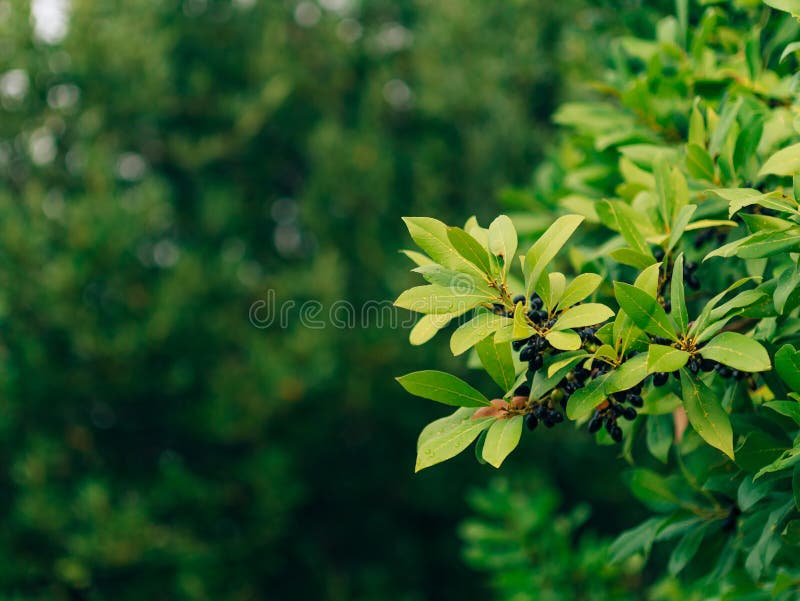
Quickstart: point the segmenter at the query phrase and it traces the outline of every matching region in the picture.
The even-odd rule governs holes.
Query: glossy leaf
[[[419,437],[417,448],[417,455],[415,467],[416,472],[456,456],[474,441],[480,433],[491,426],[496,420],[492,417],[473,419],[474,409],[461,408],[450,416],[434,421],[424,428]]]
[[[771,369],[771,364],[769,356],[765,348],[758,342],[752,338],[735,332],[723,332],[710,340],[700,351],[701,355],[706,359],[710,359],[739,370],[749,372],[759,372]]]
[[[523,416],[515,416],[509,419],[502,419],[496,420],[488,430],[483,446],[482,456],[488,463],[498,469],[503,461],[518,444],[522,433],[523,420]]]
[[[699,379],[691,376],[686,370],[682,368],[680,376],[683,400],[689,422],[694,430],[710,445],[720,450],[732,459],[734,458],[733,437],[730,419],[720,403],[714,392]]]
[[[412,373],[396,378],[406,391],[414,395],[449,405],[465,407],[476,407],[489,405],[489,401],[484,395],[462,380],[448,373],[432,370],[425,370]]]

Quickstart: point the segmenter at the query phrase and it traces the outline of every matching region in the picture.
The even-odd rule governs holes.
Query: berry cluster
[[[641,394],[644,384],[640,383],[630,389],[614,393],[602,404],[597,408],[588,423],[588,429],[590,433],[595,433],[603,426],[614,441],[619,443],[622,439],[622,430],[616,421],[621,417],[629,421],[636,419],[637,415],[636,408],[643,407],[643,400]]]
[[[721,377],[727,379],[733,378],[737,380],[741,380],[747,376],[749,372],[738,370],[709,359],[703,358],[697,355],[693,355],[686,364],[687,369],[694,375],[704,372],[708,372],[715,371]],[[653,374],[652,382],[654,386],[660,387],[666,384],[670,375],[668,372],[657,372]],[[675,371],[670,373],[675,379],[679,379],[679,372]]]
[[[548,429],[564,421],[563,411],[571,395],[584,386],[587,381],[608,372],[611,366],[605,363],[601,363],[590,370],[578,365],[569,372],[545,398],[527,401],[524,408],[526,428],[533,430],[541,423]],[[561,352],[551,346],[539,331],[526,339],[514,341],[511,346],[519,355],[520,360],[528,364],[527,382],[519,386],[514,392],[514,397],[528,397],[531,391],[530,384],[536,371],[543,366],[545,356]],[[626,399],[627,392],[632,392],[632,399],[627,402],[641,406],[641,398],[636,390],[617,393],[616,399],[610,399],[605,402],[603,412],[609,407],[609,432],[615,440],[621,439],[622,432],[616,424],[616,418],[620,415],[629,419],[636,418],[636,411],[631,407],[624,407],[621,413],[617,413]],[[553,326],[555,319],[544,308],[543,300],[535,292],[528,302],[527,317],[540,331],[545,331]],[[598,327],[590,326],[576,330],[585,348],[591,352],[601,343],[596,334]],[[518,295],[511,300],[515,305],[526,300],[525,295]]]

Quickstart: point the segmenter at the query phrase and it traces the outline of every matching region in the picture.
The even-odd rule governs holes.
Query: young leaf
[[[576,350],[580,348],[582,343],[579,335],[570,330],[558,331],[552,330],[546,334],[545,338],[553,347],[559,350]]]
[[[562,330],[599,324],[605,321],[614,315],[613,311],[605,305],[597,303],[588,303],[572,307],[560,315],[553,327],[556,330]]]
[[[439,220],[426,217],[404,217],[403,219],[413,240],[432,258],[434,262],[453,270],[483,277],[481,271],[477,266],[460,255],[453,246],[447,235],[447,226]]]
[[[447,228],[447,236],[454,249],[463,257],[475,265],[485,274],[490,275],[492,270],[490,259],[486,251],[483,247],[476,239],[461,228],[451,226]]]
[[[511,390],[516,377],[511,345],[507,343],[496,344],[492,338],[486,338],[476,344],[476,349],[483,368],[504,392]]]
[[[484,395],[462,380],[448,373],[431,370],[412,372],[412,373],[396,378],[406,391],[417,396],[449,405],[464,407],[476,407],[490,405],[489,401]]]
[[[454,316],[449,314],[442,315],[423,315],[418,321],[412,329],[409,335],[410,344],[414,346],[418,346],[427,342],[435,336],[442,328],[446,327]]]
[[[518,238],[516,230],[510,218],[505,215],[500,215],[489,225],[489,247],[491,252],[495,255],[503,258],[503,263],[504,273],[508,273],[512,264],[517,248],[518,242]]]
[[[397,307],[408,309],[419,313],[443,315],[444,314],[454,314],[459,315],[480,304],[494,299],[483,293],[471,290],[467,287],[463,292],[456,287],[445,287],[437,285],[426,285],[411,288],[403,292],[394,303]]]
[[[531,336],[535,331],[531,325],[528,322],[525,316],[526,312],[525,307],[522,302],[518,302],[515,308],[512,331],[514,340],[520,340]]]
[[[598,287],[602,281],[602,276],[592,273],[585,273],[577,276],[566,288],[558,304],[557,309],[561,309],[570,307],[577,303],[582,301],[593,293]]]
[[[657,300],[645,292],[631,285],[615,281],[614,285],[615,295],[621,307],[636,325],[643,330],[653,335],[662,337],[677,341],[673,328],[666,313]]]
[[[715,171],[713,161],[705,149],[698,145],[693,143],[689,143],[686,148],[686,166],[691,176],[697,179],[704,180],[711,182],[715,181]]]
[[[733,435],[729,417],[718,400],[714,392],[699,379],[691,376],[685,369],[681,369],[680,376],[684,406],[690,423],[695,431],[710,445],[720,450],[734,460]]]
[[[678,370],[688,363],[690,356],[688,352],[668,346],[651,344],[649,348],[647,356],[647,373],[664,372],[670,372]]]
[[[710,340],[700,351],[701,355],[707,359],[713,360],[738,370],[749,372],[767,371],[771,369],[771,365],[768,353],[764,347],[754,339],[735,332],[723,332]]]
[[[547,265],[556,255],[585,218],[579,215],[567,215],[559,218],[546,230],[532,246],[525,256],[524,268],[526,283],[526,293],[530,295]]]
[[[685,300],[685,293],[683,275],[684,260],[682,252],[676,259],[674,263],[670,287],[671,315],[675,321],[680,333],[685,334],[688,327],[688,313]]]
[[[680,209],[672,225],[672,230],[669,237],[667,247],[667,251],[672,250],[680,240],[687,226],[697,207],[696,205],[686,205]]]
[[[505,317],[490,313],[483,312],[478,314],[469,321],[463,324],[454,331],[450,340],[450,348],[454,356],[458,356],[494,332],[505,324],[512,323],[511,319]]]
[[[488,431],[484,442],[482,456],[488,463],[498,469],[503,461],[518,444],[521,436],[523,423],[523,417],[519,415],[508,419],[499,419],[492,425]]]
[[[764,164],[759,172],[759,176],[763,176],[769,174],[784,176],[790,176],[800,172],[800,142],[791,146],[781,149],[770,157]]]
[[[636,212],[632,207],[620,201],[611,201],[605,200],[597,203],[596,208],[598,215],[603,223],[610,228],[620,233],[631,248],[641,254],[648,257],[653,257],[649,247],[636,224],[637,217]]]
[[[416,464],[414,468],[416,472],[451,458],[463,451],[483,431],[496,421],[494,417],[488,417],[472,419],[474,409],[462,408],[450,416],[434,421],[424,428],[418,439]]]

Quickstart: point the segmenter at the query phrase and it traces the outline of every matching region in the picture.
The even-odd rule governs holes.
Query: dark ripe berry
[[[694,262],[689,261],[684,264],[684,270],[687,274],[692,273],[696,271],[698,267],[698,264]]]
[[[616,428],[616,418],[612,415],[607,415],[604,421],[604,427],[609,434],[615,426]]]
[[[548,429],[553,427],[556,423],[551,419],[549,415],[544,418],[543,422],[544,424]]]
[[[495,313],[504,314],[505,314],[505,307],[503,304],[497,303],[493,303],[493,309]]]
[[[548,319],[546,326],[548,329],[553,327],[553,324],[554,326],[556,320],[554,319],[550,319],[549,321]]]
[[[575,392],[582,387],[580,383],[575,380],[573,380],[566,383],[564,389],[566,393],[571,394]]]
[[[515,296],[514,296],[512,300],[512,301],[515,306],[519,303],[525,303],[526,299],[525,295],[519,294]]]
[[[627,398],[628,403],[634,407],[640,408],[644,405],[642,397],[638,394],[629,394]]]
[[[665,345],[669,345],[671,341],[669,339],[658,336],[655,336],[653,340],[654,344]]]
[[[609,432],[614,442],[619,443],[622,441],[623,435],[622,429],[618,426],[616,424],[610,432]]]
[[[556,423],[561,423],[564,421],[564,417],[562,413],[559,412],[555,410],[551,412],[550,416],[552,420]]]
[[[591,433],[595,433],[600,430],[603,424],[603,419],[599,413],[595,412],[593,416],[588,423],[588,431]]]
[[[540,419],[544,419],[546,416],[548,411],[547,408],[540,404],[534,408],[532,413],[536,418]]]
[[[700,361],[693,357],[688,361],[688,366],[689,370],[692,374],[697,375],[700,370]]]
[[[590,376],[591,372],[582,367],[576,367],[573,371],[573,376],[577,382],[582,382],[586,380]]]
[[[663,249],[661,248],[656,248],[656,249],[653,253],[653,255],[656,259],[657,261],[661,261],[664,259],[665,253]]]
[[[521,362],[530,361],[536,354],[536,353],[532,345],[527,345],[523,347],[520,353],[519,358]]]
[[[681,379],[680,378],[680,373],[677,369],[676,371],[671,372],[672,377],[677,380]]]
[[[700,287],[700,283],[698,279],[694,274],[690,274],[685,280],[687,285],[693,290],[699,290]]]
[[[716,362],[712,360],[708,359],[702,359],[700,365],[701,369],[705,372],[709,372],[713,370],[716,366]]]
[[[524,421],[525,425],[529,430],[533,430],[537,427],[539,422],[537,418],[533,414],[529,414],[525,416]]]
[[[524,339],[520,340],[516,340],[512,342],[512,348],[513,350],[518,352],[528,343],[528,339]]]
[[[629,421],[633,421],[637,416],[637,410],[632,407],[623,407],[622,415],[625,419]]]
[[[536,337],[534,340],[534,347],[537,351],[541,351],[545,349],[548,345],[548,343],[545,338],[540,337]]]
[[[522,384],[514,390],[514,396],[526,396],[526,397],[530,395],[530,386],[527,384]]]
[[[623,410],[622,405],[614,403],[616,404],[611,404],[610,408],[615,417],[619,417],[623,414]]]
[[[530,298],[530,306],[534,309],[540,309],[543,307],[543,303],[542,299],[537,295],[539,294],[534,293]]]
[[[740,380],[746,377],[747,373],[739,370],[733,370],[735,379]]]
[[[530,319],[536,323],[540,323],[547,319],[547,312],[539,309],[532,312]]]
[[[660,387],[666,384],[668,380],[669,374],[665,372],[657,372],[653,374],[653,386]]]
[[[631,394],[636,395],[640,394],[643,389],[643,382],[639,382],[639,383],[632,387],[629,391]]]
[[[668,299],[664,301],[664,306],[663,304],[664,309],[667,313],[671,313],[671,301]]]
[[[535,371],[541,368],[543,364],[543,357],[538,354],[532,357],[529,362],[529,369]]]
[[[720,364],[716,365],[716,370],[720,377],[725,378],[729,378],[733,376],[732,370],[727,366]]]

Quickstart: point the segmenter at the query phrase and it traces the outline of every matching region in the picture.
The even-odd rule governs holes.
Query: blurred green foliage
[[[454,1],[213,1],[71,1],[65,28],[59,29],[58,2],[41,2],[32,21],[29,2],[4,0],[0,2],[0,312],[0,553],[0,594],[9,599],[176,600],[485,598],[478,577],[460,566],[452,527],[463,513],[463,490],[473,476],[465,469],[411,479],[413,438],[427,416],[390,401],[402,394],[390,377],[432,359],[433,350],[406,358],[404,332],[371,328],[315,330],[301,327],[258,329],[247,320],[250,305],[274,289],[278,301],[364,302],[392,297],[406,277],[394,255],[403,237],[398,217],[408,213],[460,218],[494,213],[495,191],[508,184],[525,184],[548,139],[548,118],[565,86],[589,67],[606,31],[623,24],[645,29],[652,20],[640,2]]]

